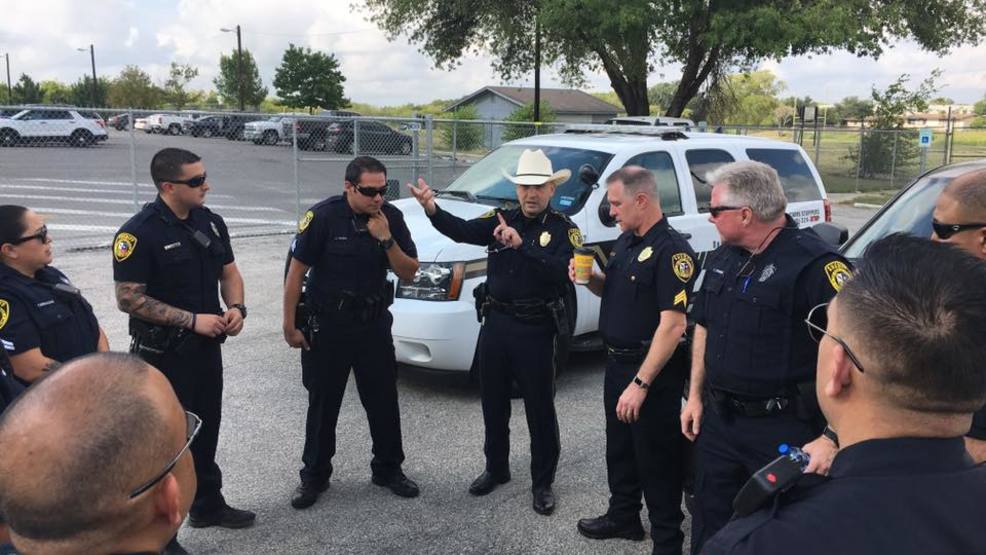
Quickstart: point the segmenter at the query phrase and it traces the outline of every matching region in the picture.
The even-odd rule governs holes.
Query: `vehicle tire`
[[[272,130],[264,131],[262,140],[263,144],[274,146],[279,142],[279,138],[277,132]]]
[[[167,130],[168,134],[173,135],[177,135],[181,134],[181,128],[179,125],[175,124],[170,124]]]
[[[9,147],[16,146],[20,140],[20,137],[18,132],[12,129],[2,129],[0,132],[0,147]]]
[[[94,135],[87,130],[79,129],[72,132],[70,136],[70,143],[76,147],[86,147],[94,143]]]
[[[406,156],[411,154],[413,150],[413,144],[409,141],[405,141],[401,143],[400,148],[400,154]]]
[[[353,150],[353,145],[351,141],[340,141],[336,143],[334,150],[336,153],[345,154],[351,154]]]
[[[211,138],[214,134],[212,129],[210,128],[204,128],[200,134],[201,137],[207,138]]]
[[[317,151],[325,151],[327,147],[325,132],[315,132],[311,134],[310,146],[310,150]]]

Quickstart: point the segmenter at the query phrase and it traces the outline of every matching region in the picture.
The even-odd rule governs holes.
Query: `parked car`
[[[397,131],[377,121],[359,120],[350,120],[332,123],[326,128],[325,150],[333,151],[339,153],[353,153],[355,148],[359,153],[395,154],[410,155],[413,150],[413,138],[409,135]],[[358,146],[354,140],[354,131],[358,127]]]
[[[85,117],[77,110],[73,108],[47,107],[37,107],[23,110],[11,117],[0,120],[0,146],[12,146],[24,143],[53,142],[65,142],[73,146],[85,147],[107,139],[107,132],[97,120]]]
[[[818,172],[800,145],[762,138],[687,132],[657,128],[633,129],[595,126],[595,130],[572,129],[564,133],[536,136],[507,143],[488,154],[437,194],[442,209],[465,219],[478,217],[493,207],[516,207],[515,187],[503,174],[515,171],[518,158],[524,149],[539,148],[550,158],[555,169],[568,168],[573,178],[558,187],[550,205],[569,216],[581,229],[587,246],[595,251],[598,268],[604,267],[612,246],[620,232],[609,212],[605,180],[613,171],[630,164],[643,166],[655,173],[664,214],[698,253],[708,253],[719,246],[720,238],[708,215],[711,187],[705,176],[720,166],[733,161],[753,159],[776,168],[789,201],[788,212],[803,228],[831,220],[831,209]],[[483,247],[455,243],[436,231],[414,198],[394,201],[401,210],[417,246],[420,268],[413,281],[398,281],[396,299],[391,308],[394,317],[393,334],[397,360],[403,365],[453,372],[467,372],[472,369],[479,326],[475,314],[472,290],[485,279],[487,256]],[[599,299],[580,286],[577,290],[571,348],[577,350],[598,347]]]
[[[101,127],[105,129],[106,125],[106,122],[102,116],[98,113],[94,111],[90,110],[77,110],[80,115],[86,118],[94,121]]]
[[[292,113],[273,116],[267,119],[259,120],[245,123],[243,130],[243,139],[252,141],[256,144],[275,145],[284,140],[288,140],[291,134],[285,132],[285,129],[292,129],[297,116],[303,116],[306,114],[294,114]]]
[[[194,119],[190,116],[160,113],[147,116],[144,131],[147,133],[166,133],[172,135],[178,135],[182,133],[185,123]]]
[[[147,133],[151,133],[148,127],[147,118],[134,118],[134,129],[144,131]]]
[[[130,122],[130,115],[126,113],[115,115],[106,120],[106,125],[112,127],[119,131],[128,130]]]
[[[296,136],[298,147],[303,150],[313,150],[320,151],[326,149],[326,142],[328,135],[328,128],[331,124],[342,121],[346,118],[353,118],[361,115],[355,112],[332,110],[323,110],[316,116],[300,116],[293,122],[284,125],[282,135],[290,141]]]
[[[692,120],[685,118],[679,118],[663,116],[619,116],[621,117],[611,118],[604,123],[610,125],[626,125],[649,126],[661,126],[682,127],[688,129],[694,128],[695,124]]]

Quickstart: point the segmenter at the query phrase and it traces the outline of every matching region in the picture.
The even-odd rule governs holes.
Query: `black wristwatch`
[[[639,376],[635,376],[633,380],[633,383],[643,389],[648,389],[650,384],[641,380]]]
[[[243,318],[244,320],[247,316],[247,309],[245,305],[241,303],[239,304],[234,304],[228,307],[228,309],[236,308],[240,311]]]
[[[823,429],[822,435],[834,443],[837,448],[839,447],[839,439],[837,434],[831,427],[827,426]]]
[[[380,241],[379,243],[380,245],[385,251],[390,249],[395,243],[393,237],[390,237],[385,240]]]

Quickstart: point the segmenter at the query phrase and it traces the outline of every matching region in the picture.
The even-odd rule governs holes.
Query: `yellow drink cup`
[[[589,283],[591,278],[594,260],[594,253],[592,249],[581,247],[576,249],[574,254],[575,262],[575,283],[585,285]]]

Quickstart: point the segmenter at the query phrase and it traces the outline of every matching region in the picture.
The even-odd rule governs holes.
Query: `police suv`
[[[657,180],[662,208],[671,225],[688,240],[700,257],[719,246],[719,236],[708,215],[711,187],[705,176],[723,164],[748,159],[766,163],[777,170],[788,199],[788,212],[803,228],[831,220],[831,208],[817,170],[799,145],[749,136],[683,132],[681,128],[572,125],[564,133],[535,136],[507,143],[489,153],[436,195],[441,208],[467,220],[478,217],[494,207],[516,207],[515,185],[503,176],[515,172],[518,158],[525,149],[542,149],[551,160],[554,170],[569,168],[573,177],[557,188],[550,207],[569,216],[582,231],[585,245],[595,250],[597,270],[603,267],[620,232],[610,214],[606,193],[606,176],[625,165],[638,165],[653,171]],[[472,371],[479,327],[471,291],[485,279],[487,253],[483,247],[455,243],[435,230],[419,204],[412,197],[393,202],[402,211],[418,250],[420,269],[412,282],[399,281],[391,311],[394,317],[393,338],[399,364],[443,371]],[[571,349],[602,347],[597,334],[599,298],[579,286]]]

